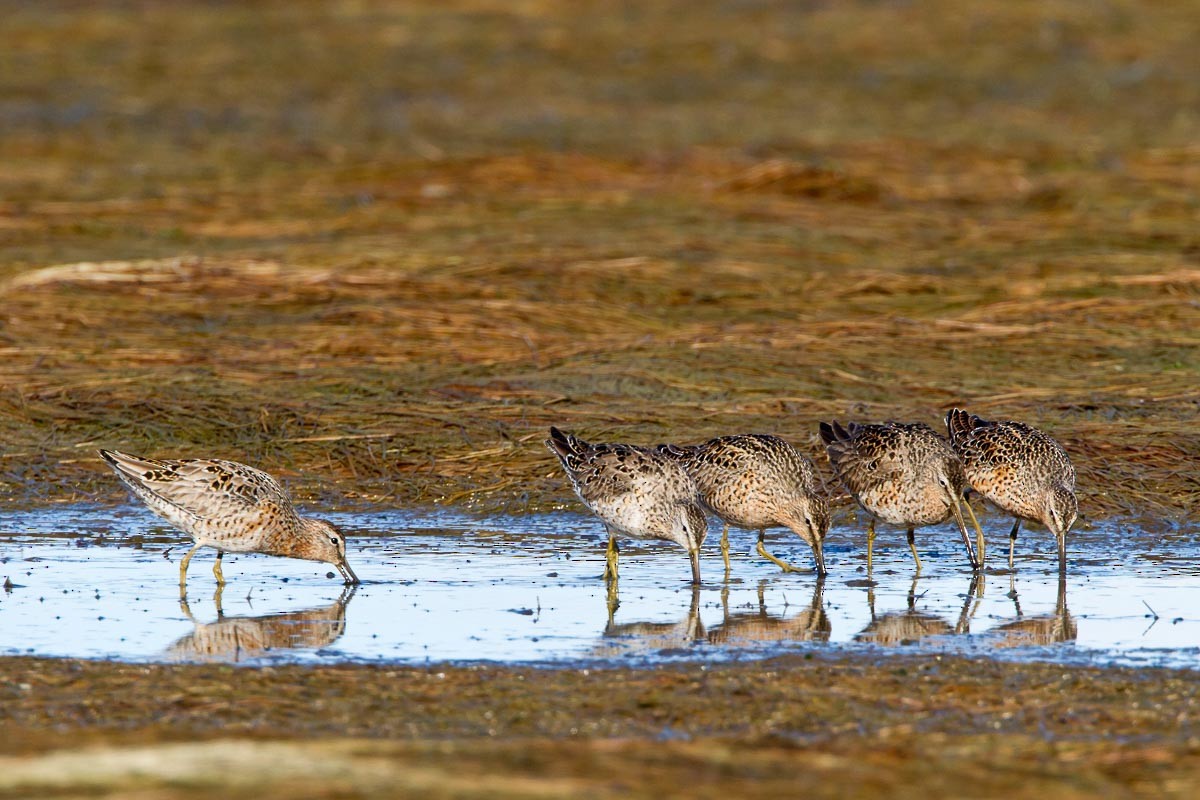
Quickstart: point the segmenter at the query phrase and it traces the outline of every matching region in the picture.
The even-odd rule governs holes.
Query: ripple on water
[[[4,515],[0,520],[0,572],[13,586],[0,592],[0,653],[148,661],[217,661],[245,663],[375,661],[406,663],[465,661],[652,664],[667,661],[759,658],[787,652],[942,653],[1079,663],[1200,667],[1200,622],[1189,603],[1200,567],[1200,539],[1188,531],[1148,532],[1121,521],[1072,535],[1070,574],[1060,585],[1052,538],[1036,529],[1022,535],[1015,574],[996,568],[977,578],[961,567],[953,529],[932,529],[920,544],[926,572],[916,580],[902,532],[881,530],[873,581],[861,571],[863,532],[843,527],[831,531],[825,550],[831,574],[821,583],[811,575],[784,575],[752,553],[756,534],[732,530],[733,579],[725,585],[715,536],[706,546],[701,568],[707,582],[693,592],[686,556],[670,545],[623,543],[619,607],[611,617],[602,581],[604,537],[595,520],[575,513],[481,518],[447,511],[327,515],[351,533],[351,562],[365,584],[350,592],[328,577],[328,565],[259,556],[225,556],[226,589],[218,594],[210,571],[213,551],[201,551],[191,569],[187,601],[178,598],[177,564],[189,545],[185,538],[140,507],[66,506]],[[807,545],[780,530],[767,539],[774,551],[798,563],[807,563]],[[1000,567],[1007,523],[995,517],[982,521],[994,535],[990,563]]]

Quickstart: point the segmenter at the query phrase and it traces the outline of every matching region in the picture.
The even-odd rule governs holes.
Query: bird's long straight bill
[[[972,568],[977,568],[980,566],[976,558],[975,552],[970,540],[958,499],[952,491],[951,495],[952,505],[952,509],[966,548]]]
[[[823,551],[823,545],[821,541],[817,540],[813,548],[817,574],[821,580],[827,573]]]
[[[336,565],[348,584],[354,584],[356,585],[361,583],[354,572],[346,561],[343,561]]]
[[[689,554],[691,562],[693,581],[693,585],[698,585],[701,583],[699,563],[699,550],[691,550]]]

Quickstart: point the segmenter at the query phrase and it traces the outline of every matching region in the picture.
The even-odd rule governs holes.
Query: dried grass
[[[951,404],[1044,426],[1065,443],[1078,463],[1084,513],[1186,516],[1197,510],[1200,294],[1193,128],[1167,114],[1196,100],[1195,18],[1174,5],[1112,4],[1112,17],[1077,15],[1074,6],[997,3],[909,12],[883,4],[812,7],[766,3],[753,21],[709,6],[639,6],[616,18],[599,5],[430,5],[266,6],[256,11],[189,5],[153,9],[32,7],[11,13],[0,43],[29,69],[3,71],[9,96],[36,97],[5,142],[21,165],[0,175],[0,503],[119,498],[120,491],[89,451],[107,445],[160,455],[210,453],[250,461],[280,474],[308,500],[397,504],[455,502],[516,511],[570,501],[540,438],[551,423],[594,437],[652,442],[755,429],[783,434],[819,459],[818,420],[904,418],[936,423]],[[1134,45],[1149,75],[1127,88],[1124,55]],[[108,71],[94,69],[95,53],[119,53]],[[56,115],[78,101],[78,122]],[[53,45],[59,59],[32,58]]]

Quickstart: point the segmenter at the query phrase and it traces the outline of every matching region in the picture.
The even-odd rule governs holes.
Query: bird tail
[[[848,423],[849,430],[836,421],[820,422],[819,427],[820,437],[825,445],[828,458],[836,473],[840,463],[848,457],[853,457],[856,451],[853,441],[854,430],[858,427],[854,422]]]
[[[117,472],[119,476],[137,479],[143,478],[149,471],[166,466],[164,462],[123,453],[118,451],[101,449],[97,453]]]
[[[946,415],[946,425],[950,440],[952,445],[956,444],[978,427],[984,427],[987,423],[979,417],[957,408],[952,408]]]
[[[835,420],[831,422],[821,422],[819,425],[820,435],[823,442],[827,447],[835,447],[850,443],[852,439],[852,434],[848,431]],[[849,423],[852,429],[857,426],[853,423]]]
[[[665,443],[655,446],[655,451],[659,453],[675,460],[686,460],[695,454],[698,449],[696,446],[690,446]]]
[[[552,426],[550,430],[550,438],[544,440],[544,444],[566,465],[571,461],[578,458],[588,447],[588,443],[573,435],[562,431]]]

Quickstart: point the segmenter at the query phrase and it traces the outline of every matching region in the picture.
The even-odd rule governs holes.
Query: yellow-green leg
[[[907,530],[907,540],[915,562],[917,575],[921,573],[922,568],[922,564],[915,546],[914,528],[910,526]]]
[[[964,503],[971,522],[977,533],[977,554],[978,568],[983,569],[985,562],[985,552],[986,544],[984,534],[970,503],[968,499],[964,498]]]
[[[186,573],[193,555],[200,549],[201,545],[196,543],[188,552],[184,557],[180,564],[180,593],[181,597],[186,596]]]
[[[218,550],[213,568],[213,573],[216,578],[217,584],[219,587],[225,585],[225,580],[223,576],[222,565],[223,551]]]
[[[606,581],[613,582],[617,580],[618,576],[618,569],[619,549],[616,540],[615,532],[610,528],[606,528],[609,536],[606,552],[606,566],[603,576]]]
[[[868,521],[867,536],[867,573],[869,578],[872,572],[872,563],[873,545],[875,538],[875,520],[872,516]]]
[[[723,559],[725,572],[725,581],[729,580],[731,567],[729,554],[730,548],[728,534],[729,526],[726,522],[720,543],[720,547]]]
[[[801,572],[804,571],[791,565],[775,557],[766,550],[764,544],[764,539],[765,531],[760,529],[758,541],[756,549],[758,554],[780,567],[785,573],[790,572]]]
[[[218,583],[214,592],[213,600],[217,615],[219,619],[224,617],[223,604],[223,593],[224,583]]]

